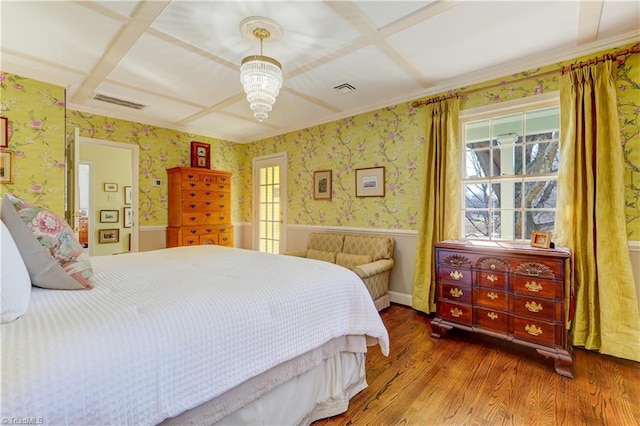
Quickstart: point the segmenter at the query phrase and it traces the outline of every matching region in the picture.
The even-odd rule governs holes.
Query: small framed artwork
[[[332,170],[324,170],[320,171],[314,171],[314,199],[319,200],[327,200],[331,201],[332,195]]]
[[[550,248],[551,244],[551,233],[549,232],[533,231],[532,233],[530,245],[534,247],[541,248]]]
[[[191,144],[191,167],[205,168],[210,169],[210,145],[202,142],[192,141]]]
[[[13,183],[13,164],[14,154],[12,151],[2,150],[0,152],[0,184],[9,184]]]
[[[132,203],[132,187],[130,186],[124,186],[124,204],[127,205],[131,205]]]
[[[115,243],[119,242],[119,229],[101,229],[98,231],[99,235],[98,243]]]
[[[124,207],[123,210],[123,227],[126,228],[131,228],[132,226],[133,219],[132,218],[132,207]]]
[[[385,168],[381,166],[382,167],[376,167],[356,169],[355,171],[356,177],[356,197],[385,197]]]
[[[8,146],[8,119],[5,117],[0,117],[0,148],[7,148]]]
[[[100,210],[100,222],[103,223],[118,223],[119,221],[119,211],[117,210]]]
[[[118,184],[116,183],[104,183],[104,191],[107,192],[117,192],[118,190]]]

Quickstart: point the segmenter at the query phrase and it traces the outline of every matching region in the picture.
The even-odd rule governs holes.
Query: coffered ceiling
[[[615,0],[575,1],[325,1],[14,1],[0,0],[1,70],[67,87],[68,108],[175,129],[236,142],[253,141],[540,66],[640,40],[640,2]],[[259,42],[246,38],[240,30],[240,21],[251,16],[267,17],[281,24],[283,32],[279,41],[265,41],[264,54],[275,58],[283,64],[284,85],[268,118],[260,123],[253,117],[239,79],[239,66],[243,57],[259,53]],[[96,93],[145,105],[140,111],[95,100]],[[333,89],[345,83],[356,89],[349,91]]]

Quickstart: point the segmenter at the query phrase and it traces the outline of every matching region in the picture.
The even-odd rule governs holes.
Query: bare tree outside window
[[[465,237],[475,239],[518,240],[530,239],[532,231],[544,231],[553,232],[557,192],[557,176],[559,157],[559,107],[553,107],[485,118],[464,123],[464,163],[462,181],[464,198],[463,209],[463,228]]]

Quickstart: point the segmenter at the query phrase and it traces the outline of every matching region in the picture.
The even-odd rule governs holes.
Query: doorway
[[[138,189],[139,145],[81,137],[76,128],[75,135],[68,139],[67,155],[75,158],[67,164],[73,164],[73,170],[68,171],[69,182],[67,188],[67,198],[70,204],[68,216],[75,222],[75,229],[80,239],[84,221],[87,228],[86,245],[91,256],[110,255],[138,251]],[[82,172],[89,164],[89,179],[86,178],[86,172]]]
[[[286,152],[273,155],[255,158],[253,162],[254,228],[253,248],[261,252],[278,254],[285,251],[286,209],[286,167],[287,161]]]

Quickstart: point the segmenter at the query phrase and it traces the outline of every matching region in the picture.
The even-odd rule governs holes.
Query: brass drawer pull
[[[452,316],[457,318],[463,315],[463,311],[458,308],[452,308],[451,307],[450,312]]]
[[[529,325],[528,323],[525,327],[525,329],[529,335],[538,336],[543,333],[542,329],[537,327],[535,324]]]
[[[487,297],[488,297],[493,300],[497,299],[500,296],[494,292],[489,292],[488,294],[487,292]]]
[[[488,316],[491,320],[495,320],[499,318],[499,315],[494,312],[489,312],[488,314],[487,312],[487,318]]]
[[[494,282],[498,281],[498,277],[495,275],[492,274],[487,276],[487,280],[493,283]]]
[[[543,308],[543,306],[539,304],[538,304],[534,301],[528,301],[525,303],[525,307],[531,312],[535,312],[534,313],[541,311]]]
[[[464,295],[463,291],[457,288],[452,288],[450,291],[451,296],[458,298]]]
[[[535,281],[530,281],[532,282],[527,281],[525,285],[525,286],[529,291],[534,292],[538,292],[542,290],[543,288],[543,286]]]
[[[448,275],[454,280],[459,280],[465,277],[464,276],[461,272],[460,272],[456,270],[454,271],[453,271]]]

